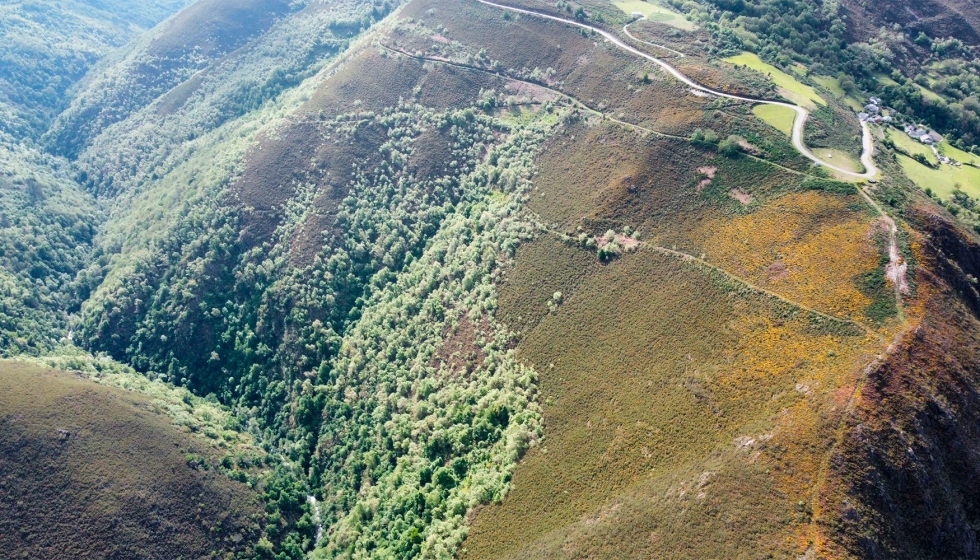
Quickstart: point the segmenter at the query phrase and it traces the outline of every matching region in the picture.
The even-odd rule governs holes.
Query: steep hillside
[[[177,429],[153,401],[126,391],[106,387],[67,373],[16,362],[0,362],[0,546],[9,558],[203,558],[218,550],[233,552],[251,551],[258,536],[258,525],[262,512],[255,491],[201,465],[204,460],[216,463],[219,458],[207,443]]]
[[[0,132],[19,138],[36,138],[44,132],[52,119],[65,107],[71,87],[96,63],[114,49],[120,47],[185,5],[188,0],[162,0],[136,3],[114,0],[91,2],[76,0],[54,3],[29,0],[17,0],[0,5],[0,43],[4,47],[0,52]]]
[[[287,1],[201,0],[110,56],[87,76],[42,139],[46,150],[10,143],[7,178],[0,176],[0,279],[0,353],[30,353],[103,382],[152,395],[174,423],[202,436],[175,451],[153,446],[148,474],[170,467],[176,489],[212,484],[216,515],[251,486],[265,514],[237,522],[166,543],[140,509],[126,530],[147,535],[169,558],[179,546],[257,558],[923,558],[976,557],[974,393],[978,312],[976,236],[962,226],[980,222],[971,145],[977,135],[970,41],[924,34],[953,28],[950,8],[939,2],[877,34],[878,15],[857,5],[789,0],[539,3],[531,0]],[[948,135],[934,151],[902,130],[919,119]],[[165,495],[175,520],[194,514],[195,502],[179,492]],[[11,491],[57,484],[61,471],[42,471]],[[81,479],[66,511],[91,510]],[[876,93],[885,119],[857,115]],[[127,407],[91,427],[109,435]],[[127,482],[105,500],[127,500],[141,492]],[[947,174],[953,183],[933,192],[923,179]],[[19,526],[17,548],[41,546]],[[171,427],[155,416],[154,446]],[[64,394],[91,394],[58,376]],[[33,436],[45,458],[49,441]]]
[[[88,263],[91,245],[103,215],[95,199],[75,182],[77,173],[66,160],[39,150],[36,143],[58,113],[69,103],[71,93],[88,70],[113,51],[183,6],[185,0],[161,0],[153,2],[51,2],[14,1],[0,7],[0,220],[0,356],[47,353],[70,333],[69,316],[85,296],[88,282],[83,278],[74,286],[78,274]]]
[[[94,199],[72,180],[70,171],[58,159],[17,143],[11,137],[0,134],[0,267],[0,357],[25,353],[35,355],[52,350],[59,341],[69,335],[68,313],[77,306],[83,296],[74,285],[77,273],[88,265],[91,246],[102,219],[102,213]]]

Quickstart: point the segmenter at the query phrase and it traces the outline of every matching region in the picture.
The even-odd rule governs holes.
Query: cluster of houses
[[[943,137],[936,132],[919,125],[911,124],[905,124],[904,131],[910,137],[920,142],[933,148],[942,164],[953,165],[959,165],[958,163],[943,155],[938,153],[935,149],[935,145],[943,141]],[[895,119],[890,115],[884,114],[881,99],[877,97],[870,97],[862,112],[858,113],[859,119],[863,122],[867,122],[875,124],[889,124],[894,123]]]
[[[862,122],[867,122],[877,124],[889,124],[894,122],[894,118],[890,115],[883,114],[882,100],[877,97],[870,97],[862,112],[857,115]],[[943,140],[942,136],[935,132],[918,125],[910,124],[905,124],[904,131],[912,138],[924,144],[931,146],[941,142]]]
[[[942,141],[942,136],[935,132],[913,124],[906,124],[904,131],[911,137],[927,145],[933,145]]]
[[[894,122],[894,118],[889,115],[884,115],[882,111],[882,106],[881,99],[877,97],[871,97],[868,103],[864,108],[864,112],[857,113],[859,118],[862,122],[868,122],[876,124],[886,124]]]

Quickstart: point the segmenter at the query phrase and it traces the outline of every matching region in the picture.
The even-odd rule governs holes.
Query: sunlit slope
[[[476,519],[463,558],[561,557],[570,550],[582,556],[640,555],[681,557],[734,556],[747,550],[794,551],[783,539],[800,531],[807,513],[795,509],[814,487],[821,450],[830,445],[832,393],[849,388],[871,342],[861,330],[831,324],[772,298],[749,293],[720,274],[647,249],[583,274],[577,260],[554,239],[546,237],[523,249],[502,289],[505,317],[537,313],[541,320],[530,329],[518,353],[540,372],[547,435],[540,448],[531,451],[515,475],[514,488],[501,505],[488,507]],[[551,315],[541,301],[526,301],[539,293],[531,287],[545,261],[564,303]]]
[[[69,373],[12,362],[0,362],[0,472],[4,472],[0,490],[0,544],[8,557],[50,559],[71,557],[196,558],[207,556],[214,550],[250,552],[256,538],[261,511],[253,491],[217,472],[209,472],[193,463],[194,454],[216,461],[208,443],[180,430],[150,399],[129,392],[102,386]]]
[[[517,15],[471,1],[417,0],[403,6],[310,4],[261,29],[240,45],[101,131],[78,156],[93,188],[118,202],[98,239],[90,295],[80,312],[76,341],[248,413],[250,425],[304,475],[325,530],[318,544],[307,522],[292,552],[326,558],[431,556],[489,558],[799,556],[844,550],[862,529],[839,529],[845,499],[877,512],[863,491],[834,483],[848,421],[876,359],[919,312],[915,283],[900,303],[886,273],[889,211],[901,224],[899,248],[913,271],[923,259],[910,251],[898,206],[907,199],[889,164],[873,191],[884,211],[851,184],[828,180],[794,149],[784,134],[756,118],[749,103],[702,97],[638,58],[569,25]],[[754,96],[772,95],[766,76],[707,57],[710,32],[701,28],[668,38],[688,53],[682,71],[712,87]],[[852,141],[836,99],[827,98],[828,110],[813,116],[813,135],[845,148]],[[591,21],[616,32],[626,16],[610,5],[587,7]]]
[[[631,556],[737,556],[748,549],[803,554],[810,529],[810,496],[819,485],[821,465],[832,446],[841,409],[863,368],[883,345],[876,329],[892,320],[887,310],[873,323],[866,313],[879,293],[865,296],[864,276],[883,277],[873,212],[851,186],[816,179],[763,161],[778,154],[778,132],[744,124],[752,117],[748,106],[710,112],[702,101],[655,77],[647,88],[633,81],[643,70],[602,43],[579,44],[576,31],[560,25],[519,17],[496,27],[502,39],[486,49],[486,59],[465,59],[468,46],[495,15],[464,6],[472,25],[458,26],[460,15],[433,3],[418,3],[407,10],[428,8],[426,26],[438,27],[450,46],[423,32],[395,36],[399,50],[543,82],[582,109],[580,122],[570,122],[544,146],[529,206],[551,231],[520,250],[502,285],[500,318],[523,336],[517,354],[539,372],[546,438],[516,469],[513,491],[499,504],[479,510],[462,557]],[[763,156],[728,159],[657,132],[691,134],[696,126],[751,133]],[[638,249],[604,265],[587,242],[611,229],[641,241]],[[842,270],[820,268],[820,258],[841,255]],[[728,224],[745,230],[744,235],[722,230]],[[597,82],[607,84],[601,93],[586,88]],[[532,77],[534,67],[554,70]],[[530,52],[545,53],[536,61],[527,60]],[[611,119],[639,124],[632,129]]]

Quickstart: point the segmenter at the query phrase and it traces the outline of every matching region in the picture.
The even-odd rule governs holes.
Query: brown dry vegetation
[[[777,536],[796,534],[795,504],[810,490],[815,474],[792,476],[790,485],[775,471],[811,463],[778,456],[780,411],[822,407],[821,402],[796,386],[819,386],[823,396],[843,384],[866,358],[863,338],[819,326],[813,317],[767,297],[748,294],[722,278],[645,249],[611,264],[583,269],[568,249],[545,237],[519,250],[511,279],[500,288],[503,317],[522,316],[547,307],[542,299],[553,286],[561,286],[565,301],[529,331],[519,347],[520,356],[540,372],[547,430],[543,446],[530,452],[515,476],[513,490],[501,505],[484,508],[472,527],[463,558],[614,557],[735,557],[750,552],[795,550]],[[538,277],[543,259],[556,263],[547,268],[562,279],[542,287],[514,284]],[[806,448],[824,446],[832,431],[814,428]],[[782,437],[793,442],[798,432]]]
[[[387,132],[368,122],[339,133],[330,120],[352,112],[380,112],[401,102],[413,102],[438,110],[475,104],[484,90],[505,91],[505,81],[493,75],[419,60],[370,47],[347,59],[337,73],[319,87],[311,99],[300,108],[290,122],[263,136],[247,158],[244,172],[230,191],[232,199],[238,206],[254,209],[245,216],[243,238],[248,246],[258,246],[269,240],[284,218],[284,205],[295,196],[297,187],[304,184],[314,188],[312,207],[293,233],[290,256],[295,266],[306,266],[323,246],[334,225],[337,206],[347,195],[354,165],[369,169],[382,161],[378,149],[387,139]],[[449,161],[449,140],[439,131],[428,131],[417,140],[417,150],[407,164],[419,178],[442,176]]]
[[[97,384],[66,373],[15,362],[0,362],[0,548],[6,558],[60,559],[69,558],[203,558],[217,552],[250,550],[258,534],[255,522],[262,511],[251,489],[218,473],[191,467],[187,453],[215,460],[208,444],[178,430],[147,397]]]
[[[970,279],[980,273],[980,246],[933,207],[918,206],[909,214],[918,231],[913,238],[913,247],[918,263],[916,278],[919,296],[909,311],[909,322],[861,386],[840,433],[840,442],[829,462],[827,483],[820,494],[820,533],[817,541],[826,543],[823,557],[851,555],[867,558],[965,558],[979,554],[977,527],[980,519],[976,449],[980,446],[978,427],[980,373],[980,324],[977,292]]]

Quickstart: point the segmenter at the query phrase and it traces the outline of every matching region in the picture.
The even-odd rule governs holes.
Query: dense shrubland
[[[279,449],[299,473],[308,474],[321,499],[325,524],[337,527],[326,536],[334,553],[384,544],[394,551],[426,550],[445,557],[462,538],[463,515],[471,506],[501,497],[516,459],[537,434],[533,400],[533,374],[518,365],[507,349],[509,338],[493,320],[493,273],[529,230],[513,217],[518,198],[528,181],[532,151],[545,134],[533,121],[517,131],[481,111],[470,109],[439,112],[408,103],[377,113],[355,113],[319,123],[321,138],[342,151],[360,127],[384,130],[381,160],[354,170],[348,194],[338,208],[335,227],[311,265],[293,269],[288,256],[291,236],[308,211],[317,185],[300,181],[272,243],[250,248],[240,238],[242,223],[253,209],[237,207],[224,189],[235,167],[214,176],[212,186],[200,185],[166,231],[137,250],[109,234],[97,253],[90,276],[98,285],[102,266],[111,270],[84,308],[78,332],[89,348],[106,352],[160,378],[232,406],[252,420],[269,449]],[[464,372],[438,371],[449,366],[432,357],[437,343],[462,321],[481,325],[468,359]],[[293,524],[279,537],[281,547],[299,551],[310,549],[309,513],[304,500],[289,499]],[[418,179],[410,162],[432,148],[427,131],[438,131],[451,148],[442,170]],[[360,516],[378,497],[360,495],[370,487],[387,496],[365,534]],[[293,474],[287,485],[298,496],[307,491],[305,478]],[[439,472],[421,499],[408,490]],[[350,401],[351,386],[363,385],[361,393],[383,399]],[[215,134],[215,141],[240,143],[235,134]],[[423,433],[431,444],[408,445]],[[125,251],[116,257],[110,252],[114,243]],[[363,483],[370,465],[370,485]],[[381,352],[388,360],[371,359]]]
[[[465,198],[442,224],[423,253],[411,261],[399,277],[369,298],[358,320],[345,335],[339,353],[314,389],[326,399],[314,473],[327,508],[325,519],[336,528],[327,535],[326,557],[417,556],[448,559],[465,536],[464,516],[471,508],[503,498],[516,460],[538,435],[539,421],[534,402],[534,372],[519,364],[509,348],[510,336],[494,319],[496,304],[495,280],[501,262],[510,258],[519,242],[532,236],[531,226],[520,219],[520,201],[529,185],[532,152],[545,135],[537,127],[518,133],[463,179]],[[443,348],[462,338],[462,348],[448,355]]]
[[[18,144],[10,137],[0,132],[0,357],[26,353],[35,355],[52,349],[60,339],[68,335],[68,312],[80,304],[80,296],[72,285],[77,273],[87,265],[97,227],[102,223],[102,214],[94,200],[69,178],[66,162]]]

